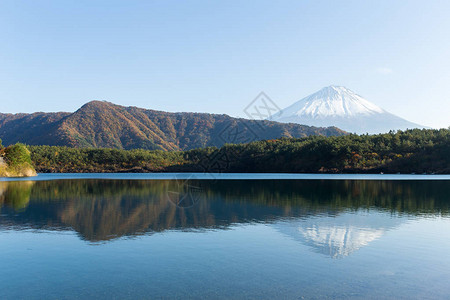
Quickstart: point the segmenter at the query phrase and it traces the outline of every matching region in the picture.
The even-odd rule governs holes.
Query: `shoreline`
[[[75,180],[79,179],[106,180],[384,180],[388,181],[393,180],[397,181],[406,180],[450,180],[450,175],[440,175],[408,174],[324,174],[302,173],[292,174],[294,173],[39,173],[33,177],[0,177],[0,181],[37,181],[60,180]]]

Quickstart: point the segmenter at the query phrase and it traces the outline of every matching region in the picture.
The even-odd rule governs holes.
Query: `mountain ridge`
[[[20,142],[32,145],[45,145],[66,146],[84,148],[88,147],[95,148],[134,149],[139,148],[153,150],[184,150],[212,146],[219,147],[226,143],[238,143],[264,139],[271,139],[283,137],[305,137],[311,135],[343,135],[347,133],[335,127],[325,128],[320,128],[296,124],[286,124],[262,120],[250,120],[232,117],[222,114],[180,112],[174,113],[141,108],[134,106],[127,107],[104,101],[93,100],[85,104],[73,113],[65,112],[54,112],[50,113],[40,112],[28,114],[0,114],[0,136],[6,145]],[[236,133],[241,134],[242,138],[234,140],[228,137]]]

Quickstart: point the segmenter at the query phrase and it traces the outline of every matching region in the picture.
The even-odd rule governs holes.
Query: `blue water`
[[[377,178],[358,175],[360,180],[349,180],[349,177],[303,180],[288,178],[275,180],[269,175],[243,175],[243,181],[234,173],[225,180],[201,180],[197,178],[158,174],[152,175],[131,174],[117,175],[40,175],[37,181],[0,181],[0,299],[300,299],[448,299],[450,295],[450,180],[373,180]]]

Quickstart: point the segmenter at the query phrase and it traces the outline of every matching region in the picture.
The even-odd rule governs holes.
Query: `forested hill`
[[[203,173],[238,172],[264,172],[307,173],[423,173],[450,174],[450,130],[422,130],[417,129],[376,135],[348,135],[337,137],[312,136],[298,139],[286,138],[253,142],[248,144],[226,145],[220,148],[211,147],[186,151],[164,151],[93,149],[80,149],[64,147],[30,146],[31,155],[38,172],[199,172]]]
[[[50,145],[83,148],[89,147],[96,148],[167,150],[184,150],[212,146],[219,147],[227,143],[242,143],[284,137],[304,137],[312,135],[337,136],[347,134],[343,131],[334,127],[322,128],[293,124],[285,124],[274,122],[239,119],[224,115],[200,113],[172,113],[145,109],[134,107],[125,107],[102,101],[93,101],[86,104],[74,113],[64,113],[0,114],[0,136],[6,145],[13,144],[19,142],[31,145]]]

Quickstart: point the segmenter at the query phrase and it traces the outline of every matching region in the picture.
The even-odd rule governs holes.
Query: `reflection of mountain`
[[[194,229],[222,228],[236,222],[247,222],[256,218],[270,219],[291,213],[283,211],[282,207],[267,207],[250,202],[246,203],[225,203],[209,189],[200,188],[194,195],[187,195],[195,198],[195,204],[191,207],[184,208],[184,202],[174,201],[174,193],[181,198],[185,198],[184,194],[192,192],[191,185],[181,185],[174,181],[142,181],[74,180],[72,181],[58,181],[37,182],[32,194],[32,198],[26,210],[18,212],[9,206],[3,207],[2,213],[6,216],[0,220],[0,224],[11,224],[23,227],[41,228],[54,230],[71,228],[80,233],[83,239],[93,241],[108,240],[122,236],[135,235],[173,229],[189,230]]]
[[[360,181],[325,181],[265,180],[191,181],[186,184],[175,181],[102,180],[63,180],[59,181],[39,181],[34,183],[16,182],[2,182],[0,186],[0,206],[1,212],[0,227],[17,228],[31,228],[57,230],[72,228],[83,238],[90,241],[108,240],[123,236],[129,236],[174,229],[182,230],[224,228],[236,223],[257,222],[272,223],[279,230],[304,243],[334,256],[345,255],[368,243],[385,231],[395,227],[399,221],[395,216],[399,214],[448,214],[450,205],[450,184],[445,181],[416,182]],[[366,215],[348,213],[354,211],[360,212],[368,209],[372,212]]]
[[[360,248],[381,237],[385,232],[394,228],[401,224],[405,220],[401,218],[393,218],[385,213],[377,212],[366,213],[359,211],[357,212],[345,212],[341,214],[331,216],[314,217],[298,221],[288,222],[278,222],[273,225],[277,230],[284,234],[309,246],[317,252],[336,258],[341,258],[349,255]]]

